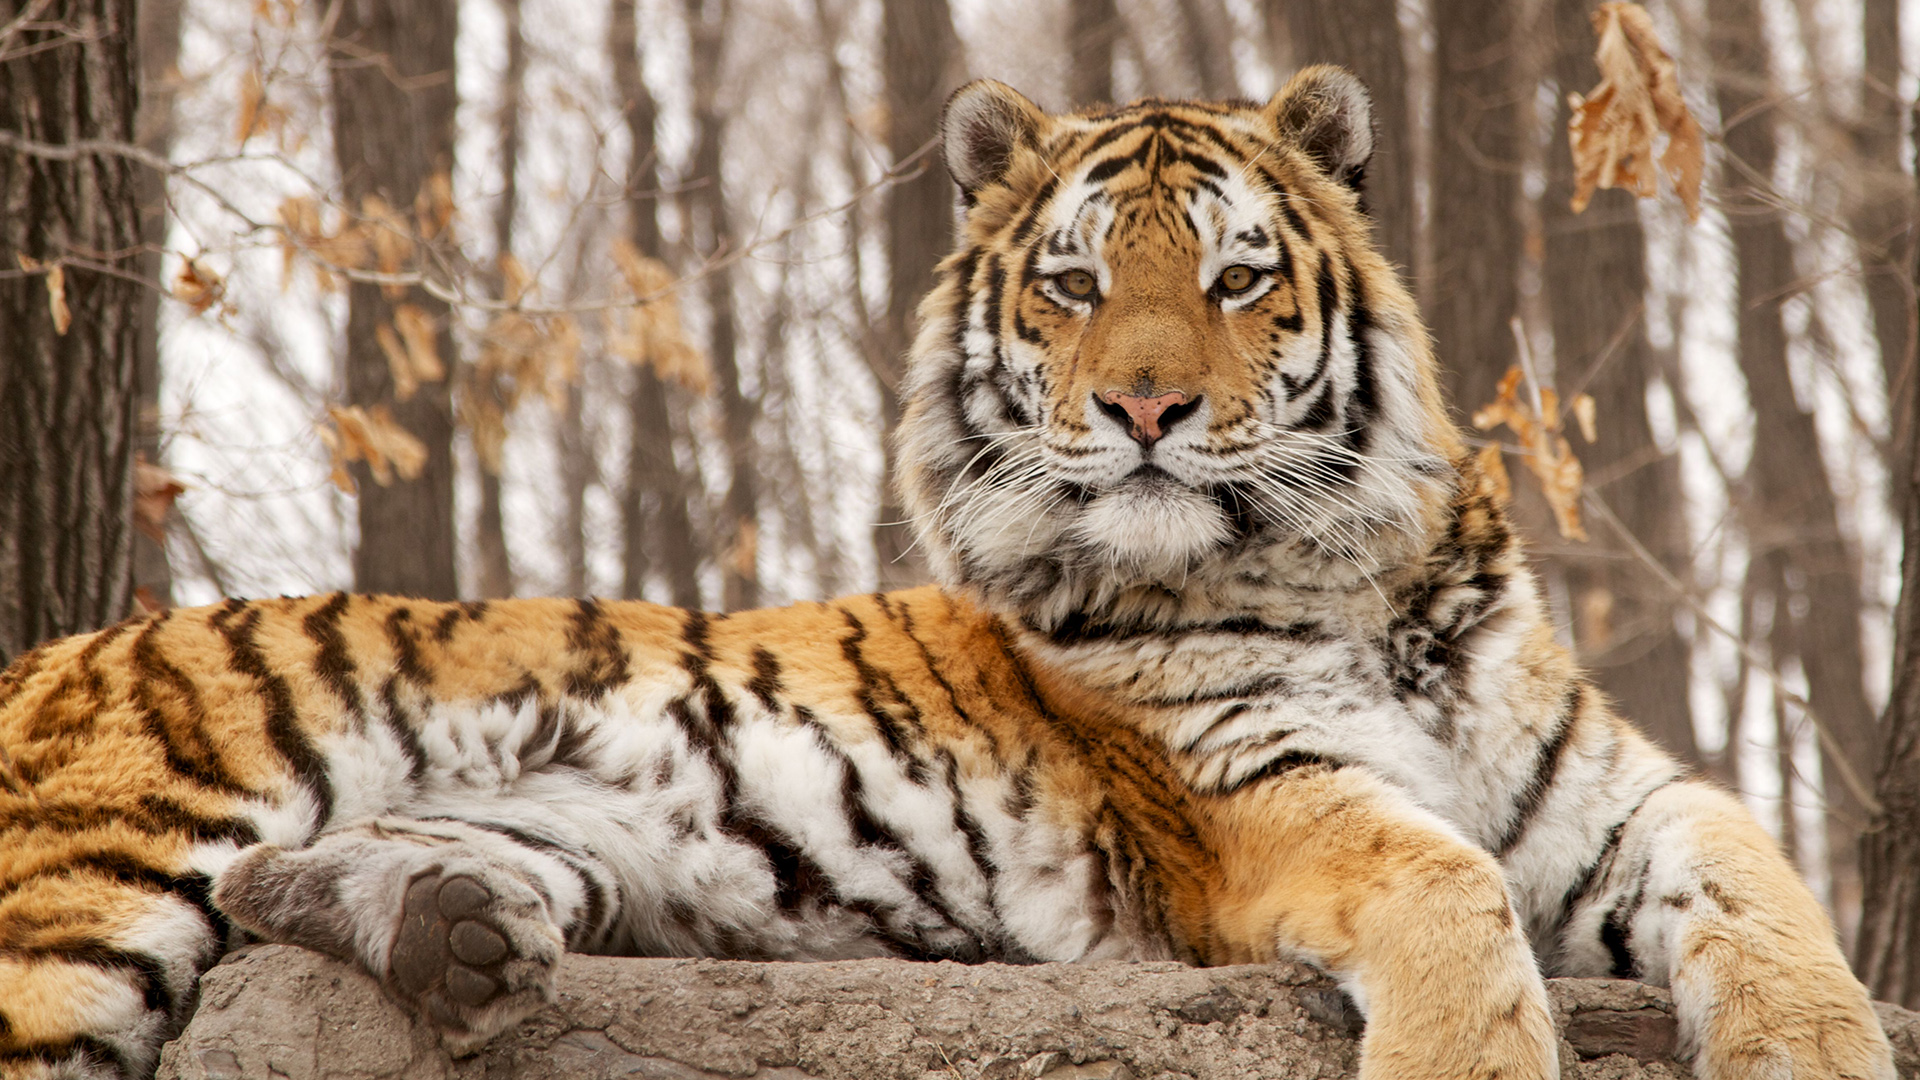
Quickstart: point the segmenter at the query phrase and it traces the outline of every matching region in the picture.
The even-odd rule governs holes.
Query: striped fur
[[[1503,510],[1449,424],[1414,305],[1371,246],[1355,186],[1370,147],[1365,93],[1343,72],[1311,68],[1266,106],[1149,102],[1098,115],[1049,116],[997,83],[965,87],[949,107],[947,157],[967,203],[964,236],[923,307],[900,433],[901,486],[942,586],[719,617],[627,602],[526,600],[464,605],[339,595],[172,612],[40,647],[0,677],[0,1076],[140,1077],[193,1006],[195,976],[243,935],[300,943],[363,965],[464,1051],[538,1007],[561,950],[788,959],[882,956],[1023,962],[1125,957],[1216,963],[1305,958],[1335,974],[1368,1014],[1361,1075],[1370,1078],[1552,1077],[1558,1067],[1540,973],[1629,975],[1672,986],[1700,1077],[1892,1077],[1889,1049],[1819,907],[1738,803],[1685,773],[1617,717],[1556,645]],[[1151,442],[1102,404],[1116,394],[1181,401]],[[1257,271],[1247,289],[1219,285],[1230,265]]]

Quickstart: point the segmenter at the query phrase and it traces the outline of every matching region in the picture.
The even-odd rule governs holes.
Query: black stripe
[[[140,713],[143,729],[161,747],[168,769],[194,783],[229,794],[252,796],[258,795],[230,771],[221,756],[218,743],[205,732],[207,711],[196,682],[163,657],[153,638],[169,617],[164,615],[146,628],[136,639],[128,659],[136,676],[134,691],[135,704]],[[155,694],[162,685],[185,700],[186,730],[177,732],[164,715]]]
[[[1671,777],[1647,791],[1628,813],[1608,831],[1607,837],[1596,856],[1587,866],[1580,877],[1564,893],[1559,905],[1559,916],[1554,934],[1556,938],[1577,906],[1587,898],[1589,893],[1617,855],[1625,831],[1633,819],[1654,795],[1676,780]]]
[[[954,717],[981,735],[988,744],[989,753],[996,761],[1000,761],[1001,751],[998,737],[991,729],[975,720],[961,702],[956,688],[942,670],[930,647],[917,633],[912,613],[903,607],[898,615],[901,631],[917,646],[927,673],[945,692]]]
[[[184,832],[198,841],[231,841],[244,846],[258,841],[254,826],[244,819],[201,815],[172,800],[155,794],[143,794],[134,808],[97,802],[38,801],[0,814],[0,830],[28,829],[66,833],[83,832],[119,824],[151,836],[169,836]]]
[[[230,652],[230,667],[235,671],[250,676],[257,682],[266,707],[267,734],[274,747],[293,769],[295,779],[307,788],[317,804],[317,812],[311,828],[317,833],[330,818],[334,804],[334,795],[324,759],[300,728],[290,689],[285,679],[270,668],[254,639],[261,616],[260,608],[247,608],[245,616],[236,623],[231,618],[244,607],[237,602],[230,604],[212,618],[211,623],[226,637]]]
[[[842,639],[842,652],[859,677],[859,697],[863,710],[874,721],[876,729],[892,755],[913,783],[924,786],[928,778],[927,764],[912,753],[909,743],[917,738],[922,713],[891,676],[867,661],[861,646],[868,636],[868,630],[852,610],[843,605],[837,605],[852,633]],[[901,706],[906,715],[904,721],[882,702],[882,693]]]
[[[590,752],[594,731],[576,716],[563,709],[556,703],[541,705],[541,727],[552,726],[557,729],[558,734],[553,744],[549,761],[551,765],[590,772],[599,761]]]
[[[1083,179],[1088,183],[1097,184],[1104,183],[1125,170],[1138,164],[1142,149],[1137,148],[1130,153],[1109,158],[1094,166],[1086,172]]]
[[[983,826],[974,814],[967,808],[964,795],[959,783],[957,758],[952,752],[943,749],[940,754],[953,807],[953,825],[965,838],[971,859],[981,872],[991,894],[999,870],[991,852],[991,845]]]
[[[489,606],[486,601],[467,601],[451,605],[434,624],[432,634],[435,641],[444,644],[450,641],[459,624],[464,621],[477,622],[486,616]]]
[[[323,605],[303,619],[303,628],[319,647],[312,666],[321,680],[340,700],[343,707],[355,717],[365,717],[365,701],[355,677],[356,668],[351,659],[339,623],[349,603],[349,594],[338,592]]]
[[[146,1008],[172,1016],[178,1003],[172,987],[167,984],[164,963],[158,958],[148,954],[121,949],[99,939],[82,937],[73,941],[9,948],[9,956],[86,965],[109,971],[125,972],[132,976],[135,988],[141,994]]]
[[[752,652],[754,675],[746,685],[747,690],[754,695],[768,712],[778,714],[783,710],[779,699],[784,692],[779,661],[771,651],[762,646],[756,646]]]
[[[1213,793],[1220,795],[1231,794],[1251,785],[1291,774],[1304,769],[1335,768],[1339,766],[1332,760],[1316,753],[1301,751],[1288,751],[1270,760],[1260,768],[1235,781],[1230,781]]]
[[[56,1068],[63,1066],[77,1067],[81,1075],[88,1075],[102,1067],[113,1068],[116,1076],[134,1076],[140,1073],[130,1053],[106,1039],[91,1035],[81,1035],[65,1041],[18,1050],[0,1050],[0,1062],[13,1061],[33,1062]]]
[[[1371,344],[1372,316],[1359,276],[1349,263],[1349,335],[1354,347],[1353,389],[1349,395],[1345,412],[1348,421],[1347,438],[1350,447],[1358,453],[1367,450],[1371,437],[1370,422],[1377,413],[1377,391]]]
[[[1570,737],[1585,704],[1586,684],[1577,682],[1569,689],[1558,714],[1559,723],[1547,742],[1541,746],[1537,754],[1534,772],[1517,797],[1513,813],[1503,834],[1493,848],[1496,857],[1504,859],[1518,846],[1541,808],[1561,766]]]
[[[425,693],[429,691],[427,674],[420,662],[417,643],[406,627],[411,615],[406,607],[391,611],[383,623],[384,630],[395,657],[394,674],[383,682],[381,696],[384,711],[383,722],[399,743],[409,759],[409,778],[417,783],[424,775],[428,764],[426,753],[400,696],[399,687],[402,681]]]
[[[568,635],[568,645],[579,657],[579,666],[565,676],[565,689],[568,694],[596,702],[614,688],[631,680],[628,654],[617,627],[607,621],[599,603],[590,597],[576,600],[576,610]]]
[[[1630,947],[1630,932],[1626,920],[1618,908],[1608,914],[1601,927],[1600,940],[1607,949],[1610,957],[1611,976],[1620,979],[1639,978],[1638,965],[1633,956]]]
[[[1041,186],[1032,198],[1026,211],[1013,231],[1009,241],[1011,246],[1016,247],[1022,246],[1031,240],[1034,232],[1039,226],[1041,216],[1051,199],[1059,183],[1057,176],[1050,176]]]
[[[21,692],[34,675],[39,672],[44,663],[47,646],[43,643],[32,648],[19,656],[0,673],[0,710],[5,710]]]

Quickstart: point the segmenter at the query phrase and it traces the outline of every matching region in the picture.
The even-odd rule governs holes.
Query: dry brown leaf
[[[436,382],[445,378],[445,368],[438,353],[435,320],[425,309],[411,303],[402,303],[395,307],[394,325],[405,345],[406,353],[414,378],[421,382]]]
[[[381,273],[396,274],[402,271],[414,253],[414,240],[406,220],[378,195],[369,195],[362,200],[362,211],[366,221],[362,227],[368,235],[374,257],[374,265]],[[405,285],[389,284],[382,286],[384,296],[394,300],[405,298]]]
[[[438,171],[428,178],[416,196],[415,205],[415,214],[420,236],[428,239],[439,237],[451,224],[455,214],[451,181],[448,172]]]
[[[500,254],[497,261],[503,284],[503,300],[510,305],[519,304],[532,284],[531,276],[522,262],[510,252]]]
[[[376,341],[387,361],[394,388],[394,397],[401,402],[409,401],[418,390],[418,383],[404,345],[392,326],[387,323],[379,323],[375,329]]]
[[[303,252],[313,260],[317,284],[325,291],[337,291],[339,282],[333,270],[365,269],[372,265],[372,252],[365,227],[350,226],[335,234],[327,230],[319,201],[308,197],[285,199],[278,212],[282,227],[283,287],[290,282],[295,258]]]
[[[1511,368],[1498,385],[1495,400],[1475,412],[1471,421],[1479,431],[1505,425],[1526,449],[1526,465],[1540,482],[1563,538],[1585,541],[1588,537],[1581,522],[1579,502],[1584,482],[1583,468],[1561,431],[1558,410],[1546,408],[1548,401],[1558,401],[1550,388],[1540,390],[1540,411],[1518,394],[1524,376],[1518,366]],[[1481,455],[1484,466],[1486,454]]]
[[[188,305],[196,315],[203,314],[222,301],[225,295],[226,283],[221,276],[196,259],[185,259],[174,281],[171,294],[174,298]]]
[[[1582,393],[1575,396],[1571,403],[1571,408],[1584,441],[1590,444],[1597,440],[1597,422],[1595,401],[1590,394]]]
[[[1593,587],[1582,592],[1578,601],[1578,639],[1583,649],[1597,654],[1606,652],[1614,642],[1614,620],[1615,598],[1611,590],[1604,587]]]
[[[134,463],[134,476],[133,521],[139,531],[157,543],[164,541],[166,517],[178,495],[188,490],[186,485],[165,468],[148,462],[143,454],[136,453]]]
[[[725,556],[725,561],[737,576],[744,578],[753,578],[757,576],[757,525],[752,521],[744,521],[740,525],[734,539]]]
[[[578,357],[581,339],[573,319],[569,316],[558,316],[548,320],[547,330],[535,352],[536,361],[544,375],[544,387],[549,406],[557,412],[564,407],[566,387],[578,378]]]
[[[17,262],[22,270],[31,273],[44,271],[43,276],[48,294],[49,310],[57,335],[64,336],[71,324],[71,313],[66,301],[64,287],[64,271],[62,266],[56,263],[51,266],[23,253],[16,253]]]
[[[260,69],[257,64],[242,75],[239,106],[236,123],[236,138],[243,144],[256,135],[282,132],[290,116],[288,110],[270,101]]]
[[[702,396],[710,391],[713,382],[705,354],[687,338],[679,316],[677,297],[672,290],[677,281],[669,268],[659,260],[646,256],[624,238],[615,240],[610,251],[635,298],[636,306],[619,313],[619,318],[608,323],[614,353],[631,363],[650,365],[661,379],[674,382]]]
[[[47,291],[50,315],[57,335],[62,336],[70,329],[72,317],[65,295],[64,286],[64,268],[56,263],[48,269],[45,275],[45,283]]]
[[[1571,210],[1582,213],[1597,188],[1625,188],[1646,199],[1657,194],[1653,148],[1656,135],[1664,133],[1668,144],[1657,164],[1685,205],[1690,221],[1697,221],[1704,168],[1704,147],[1700,130],[1682,99],[1673,61],[1660,44],[1647,11],[1637,4],[1615,0],[1600,5],[1591,18],[1598,40],[1594,57],[1602,80],[1588,95],[1570,93],[1569,143],[1576,174]]]
[[[401,479],[412,480],[420,474],[427,459],[427,450],[423,443],[396,422],[383,404],[366,410],[359,406],[331,406],[327,407],[328,419],[319,425],[319,433],[331,456],[333,468],[331,480],[345,492],[352,494],[355,488],[345,465],[354,461],[365,461],[377,485],[389,486],[397,473]]]

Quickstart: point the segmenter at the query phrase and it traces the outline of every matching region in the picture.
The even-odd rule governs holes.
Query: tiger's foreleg
[[[1558,1046],[1541,974],[1512,908],[1499,867],[1491,857],[1385,783],[1356,769],[1316,767],[1295,771],[1253,799],[1244,791],[1218,807],[1223,842],[1235,845],[1223,863],[1227,881],[1213,928],[1227,961],[1256,961],[1289,956],[1307,960],[1335,974],[1368,1018],[1360,1074],[1362,1080],[1454,1080],[1496,1076],[1513,1080],[1542,1080],[1558,1076]]]
[[[552,979],[570,927],[578,934],[587,922],[591,885],[582,866],[499,833],[458,822],[385,819],[323,836],[309,847],[291,851],[264,844],[248,850],[215,881],[214,902],[237,924],[270,941],[306,946],[366,968],[393,995],[435,1026],[452,1053],[467,1053],[553,999]]]
[[[1612,973],[1671,985],[1683,1043],[1701,1080],[1889,1080],[1895,1076],[1890,1048],[1865,991],[1851,973],[1826,914],[1772,840],[1733,797],[1703,782],[1677,782],[1655,791],[1621,827],[1614,851],[1597,866],[1595,880],[1576,905],[1561,936],[1562,966],[1572,973]]]

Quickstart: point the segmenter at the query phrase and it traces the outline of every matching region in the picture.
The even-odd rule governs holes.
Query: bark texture
[[[1068,0],[1069,106],[1076,108],[1112,102],[1114,94],[1112,77],[1115,47],[1124,29],[1115,0]]]
[[[1893,683],[1883,722],[1875,794],[1883,809],[1862,836],[1859,852],[1862,904],[1855,946],[1855,971],[1875,995],[1911,1008],[1920,1006],[1920,453],[1916,453],[1916,440],[1908,439],[1891,481],[1903,519],[1902,591],[1896,611]],[[1920,415],[1920,380],[1907,378],[1891,405],[1910,431]]]
[[[698,558],[687,501],[689,487],[675,460],[667,387],[650,365],[635,365],[627,398],[630,451],[620,505],[623,534],[622,596],[631,599],[642,598],[649,575],[656,573],[664,580],[670,602],[681,607],[699,608]],[[614,84],[622,102],[630,149],[626,183],[629,239],[644,256],[663,258],[658,216],[660,181],[655,135],[658,107],[644,80],[639,48],[636,0],[613,0],[609,25],[609,48]]]
[[[1521,260],[1520,173],[1532,86],[1518,75],[1526,70],[1517,20],[1521,7],[1506,0],[1435,0],[1433,19],[1436,35],[1431,204],[1432,281],[1423,283],[1423,306],[1444,371],[1443,382],[1459,416],[1492,399],[1498,380],[1515,361],[1515,347],[1508,323],[1519,307],[1517,276]]]
[[[1660,374],[1660,358],[1647,340],[1644,315],[1646,286],[1644,237],[1633,195],[1624,191],[1600,191],[1584,214],[1572,214],[1573,166],[1565,139],[1568,91],[1587,92],[1599,78],[1592,59],[1594,43],[1587,0],[1559,0],[1551,6],[1551,71],[1559,96],[1541,212],[1545,234],[1544,285],[1550,306],[1558,389],[1567,396],[1583,389],[1596,400],[1598,440],[1578,447],[1589,486],[1604,498],[1630,532],[1682,582],[1690,578],[1678,461],[1656,447],[1645,403],[1649,383]],[[1675,624],[1676,598],[1636,560],[1621,539],[1599,522],[1587,522],[1593,543],[1570,550],[1563,559],[1579,658],[1638,726],[1686,763],[1702,764],[1689,706],[1689,647]]]
[[[1741,177],[1772,177],[1776,153],[1775,112],[1763,105],[1769,68],[1755,0],[1710,0],[1709,15],[1721,116],[1737,120],[1723,135],[1731,158],[1725,206],[1739,269],[1739,356],[1757,432],[1746,479],[1745,519],[1754,566],[1778,559],[1780,586],[1773,597],[1777,667],[1789,659],[1779,651],[1788,647],[1805,672],[1811,706],[1833,733],[1851,768],[1864,777],[1878,743],[1862,672],[1861,587],[1857,562],[1840,530],[1838,506],[1823,464],[1814,418],[1795,395],[1781,306],[1796,291],[1792,245],[1780,210]],[[1840,761],[1823,746],[1822,760],[1833,905],[1844,927],[1852,924],[1858,896],[1857,844],[1867,812],[1842,781]]]
[[[758,471],[755,459],[755,424],[759,405],[744,395],[738,358],[738,334],[731,264],[707,268],[704,279],[708,324],[708,349],[719,404],[730,477],[721,508],[718,556],[722,565],[722,607],[729,611],[758,607],[761,600],[757,564],[758,528]],[[691,169],[693,187],[689,204],[702,231],[700,247],[709,258],[729,258],[734,245],[727,201],[724,196],[723,143],[725,121],[719,98],[732,0],[683,0],[692,49],[693,107],[696,141]]]
[[[1860,111],[1853,131],[1857,159],[1852,178],[1850,225],[1861,251],[1862,270],[1888,386],[1897,391],[1908,361],[1914,313],[1911,265],[1912,230],[1915,202],[1913,184],[1900,165],[1902,137],[1910,122],[1909,105],[1901,96],[1901,24],[1899,0],[1864,0],[1862,9],[1864,58]],[[1896,432],[1903,440],[1909,428]]]
[[[501,12],[505,23],[506,63],[501,80],[501,100],[496,123],[499,143],[497,153],[501,175],[501,191],[494,208],[492,224],[496,262],[514,254],[515,224],[519,203],[518,179],[521,144],[521,116],[527,55],[520,0],[501,0]],[[483,460],[479,469],[479,507],[476,515],[474,540],[479,562],[479,593],[484,599],[513,596],[515,581],[510,552],[505,539],[501,476]],[[486,396],[491,407],[505,413],[508,395],[498,373],[476,373],[466,392]],[[496,290],[505,295],[504,273],[496,274]]]
[[[375,195],[411,224],[416,203],[436,172],[452,172],[454,150],[456,5],[434,0],[341,0],[331,44],[335,152],[347,206],[362,210]],[[397,304],[414,304],[434,322],[437,351],[444,364],[455,356],[448,307],[419,288],[350,284],[345,385],[350,405],[391,408],[393,419],[424,444],[428,456],[419,477],[380,486],[362,465],[355,464],[360,539],[353,558],[356,589],[450,600],[456,595],[451,399],[447,380],[422,383],[407,401],[397,401],[391,367],[377,337],[380,326],[391,324]]]
[[[925,579],[918,559],[907,555],[910,535],[903,521],[904,511],[893,489],[894,454],[890,437],[900,413],[898,386],[915,327],[915,309],[933,282],[933,267],[951,249],[955,193],[936,150],[921,157],[917,172],[891,188],[886,212],[889,252],[888,303],[876,351],[882,425],[888,436],[883,493],[874,535],[881,589],[893,589]],[[958,84],[960,46],[947,0],[895,0],[884,5],[883,61],[888,122],[888,148],[892,161],[901,162],[923,150],[936,136],[945,98]]]
[[[568,955],[558,977],[559,1002],[469,1058],[453,1061],[359,970],[302,950],[273,945],[228,961],[204,977],[200,1012],[162,1056],[161,1080],[317,1080],[324,1076],[429,1080],[647,1077],[662,1080],[810,1080],[1251,1080],[1272,1077],[1352,1078],[1358,1069],[1358,1014],[1330,982],[1303,967],[1286,964],[1198,969],[1171,963],[1046,964],[1024,967],[890,961],[778,964],[690,960],[628,960]],[[1564,1080],[1681,1080],[1692,1073],[1672,1058],[1676,1032],[1666,992],[1630,981],[1565,979],[1548,981]],[[1902,1077],[1920,1067],[1920,1014],[1882,1006]]]
[[[132,487],[140,297],[136,251],[140,243],[139,186],[133,165],[124,157],[66,152],[29,152],[0,140],[0,665],[46,638],[97,628],[127,615],[132,597]],[[58,0],[36,14],[37,27],[0,39],[0,133],[52,148],[82,140],[133,141],[137,100],[136,21],[132,0]],[[70,325],[63,334],[56,328],[47,273],[23,271],[22,258],[60,269]],[[0,0],[0,27],[19,17],[29,4]]]
[[[1414,168],[1408,75],[1395,0],[1267,0],[1268,18],[1283,18],[1293,54],[1299,64],[1330,63],[1344,66],[1358,75],[1374,97],[1374,155],[1366,167],[1364,188],[1366,205],[1374,221],[1376,240],[1389,260],[1406,274],[1415,262],[1417,220],[1414,199]]]
[[[137,4],[140,94],[134,133],[140,146],[162,158],[169,157],[174,131],[174,104],[179,77],[176,67],[181,42],[182,0],[142,0]],[[139,290],[136,372],[135,455],[157,465],[161,460],[159,318],[162,295],[158,287]],[[162,255],[169,224],[165,176],[155,170],[142,168],[136,173],[142,245],[137,272],[143,280],[161,285]],[[140,602],[166,608],[172,604],[172,576],[165,541],[136,530],[133,542],[133,580]]]

